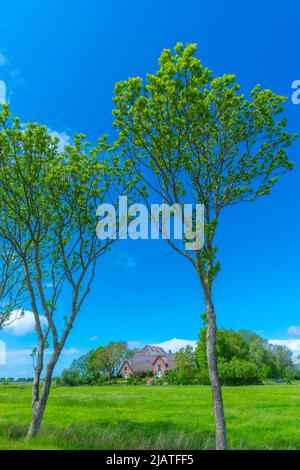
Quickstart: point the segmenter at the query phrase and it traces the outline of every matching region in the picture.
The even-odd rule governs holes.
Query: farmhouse
[[[145,372],[152,371],[156,377],[162,377],[166,371],[174,369],[174,355],[169,350],[169,353],[165,352],[162,348],[149,345],[147,345],[139,351],[135,353],[131,359],[124,361],[120,369],[120,374],[125,378],[130,377],[133,373],[138,372]]]

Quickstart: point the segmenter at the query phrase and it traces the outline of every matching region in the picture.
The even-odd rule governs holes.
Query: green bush
[[[257,384],[261,383],[261,378],[260,371],[257,365],[251,361],[240,359],[234,357],[230,361],[226,361],[223,359],[218,360],[218,368],[220,380],[223,385],[250,385]]]
[[[177,372],[174,368],[173,370],[169,370],[165,372],[164,377],[164,381],[169,384],[172,385],[177,385],[178,383]]]
[[[62,385],[61,377],[59,376],[55,377],[54,377],[52,381],[53,385],[56,387],[60,386],[61,385]]]
[[[65,386],[68,386],[72,387],[77,386],[86,385],[86,379],[81,375],[79,370],[77,369],[67,369],[62,372],[61,379],[61,384]]]
[[[210,381],[209,376],[208,369],[203,369],[198,372],[198,381],[200,385],[210,385]]]
[[[99,375],[97,379],[95,379],[94,384],[100,386],[106,385],[110,385],[110,383],[108,381],[108,374],[104,373],[103,373]],[[112,383],[112,380],[111,381]]]
[[[142,371],[140,372],[136,372],[131,375],[127,380],[127,383],[130,385],[139,385],[146,384],[148,378],[154,377],[153,376],[153,372],[151,371]]]

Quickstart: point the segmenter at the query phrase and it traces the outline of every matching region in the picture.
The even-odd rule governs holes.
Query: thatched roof
[[[157,356],[154,361],[153,364],[155,363],[158,358],[161,358],[167,365],[169,370],[174,368],[174,359],[175,355],[173,354],[167,354],[164,356]]]
[[[168,365],[168,369],[172,369],[174,366],[174,354],[166,353],[162,348],[148,345],[143,347],[140,351],[136,352],[131,359],[126,361],[129,365],[133,372],[139,372],[151,370],[153,364],[158,357],[161,357]],[[124,362],[121,367],[122,368]]]
[[[137,354],[141,354],[158,355],[165,355],[167,354],[164,350],[163,348],[149,345],[147,345],[143,347]]]

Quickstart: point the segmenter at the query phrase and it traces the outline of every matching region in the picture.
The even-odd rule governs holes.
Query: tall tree
[[[226,449],[226,429],[222,396],[216,361],[216,316],[213,300],[212,286],[220,268],[216,255],[215,236],[221,212],[225,208],[269,194],[278,177],[292,168],[285,149],[293,142],[293,137],[285,130],[287,122],[279,117],[285,98],[256,85],[248,97],[240,93],[234,75],[224,75],[213,79],[211,72],[195,57],[196,45],[190,44],[185,47],[178,42],[173,53],[170,49],[163,50],[159,62],[159,70],[154,74],[147,75],[146,82],[137,77],[118,83],[115,88],[114,124],[118,130],[118,140],[116,144],[131,158],[142,186],[141,195],[158,195],[166,204],[203,203],[205,210],[205,243],[201,250],[187,251],[175,242],[167,240],[176,250],[192,263],[199,277],[204,296],[207,324],[207,354],[215,417],[216,449]]]
[[[117,373],[119,368],[121,364],[130,353],[128,350],[127,343],[125,342],[110,342],[106,347],[100,346],[94,353],[93,363],[95,368],[98,372],[104,372],[107,374],[108,382],[109,384],[112,377]]]
[[[179,383],[184,385],[185,384],[191,384],[196,382],[197,378],[197,365],[195,355],[193,349],[189,344],[185,348],[181,348],[175,355],[174,361],[175,365],[176,378]]]
[[[79,373],[81,378],[82,378],[89,384],[91,384],[96,381],[99,377],[99,375],[94,366],[94,355],[95,351],[92,350],[87,353],[74,360],[68,370],[77,370]]]
[[[106,154],[107,146],[106,139],[102,137],[94,148],[81,135],[74,136],[74,145],[67,146],[63,152],[58,152],[58,140],[52,138],[45,127],[32,124],[21,126],[19,120],[11,117],[8,107],[4,106],[0,115],[0,206],[3,222],[0,226],[0,234],[13,250],[20,261],[25,274],[26,287],[29,293],[31,308],[34,314],[38,343],[36,351],[35,373],[32,391],[32,419],[28,434],[30,438],[38,433],[49,394],[53,372],[77,316],[90,290],[98,259],[108,251],[113,240],[100,241],[96,234],[96,208],[103,202],[108,203],[115,183],[122,192],[119,180],[126,181],[121,175],[121,168]],[[45,368],[43,381],[41,382],[45,359],[45,349],[49,343],[51,350],[51,356]],[[47,326],[43,327],[41,320],[41,314],[47,318]]]

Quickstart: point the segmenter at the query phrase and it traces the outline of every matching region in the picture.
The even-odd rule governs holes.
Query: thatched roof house
[[[174,369],[174,354],[172,354],[170,350],[168,353],[161,348],[149,345],[147,345],[133,355],[133,357],[129,360],[124,361],[120,369],[120,374],[125,378],[130,377],[133,373],[138,372],[145,372],[152,371],[154,375],[158,377],[162,377],[166,371]]]

